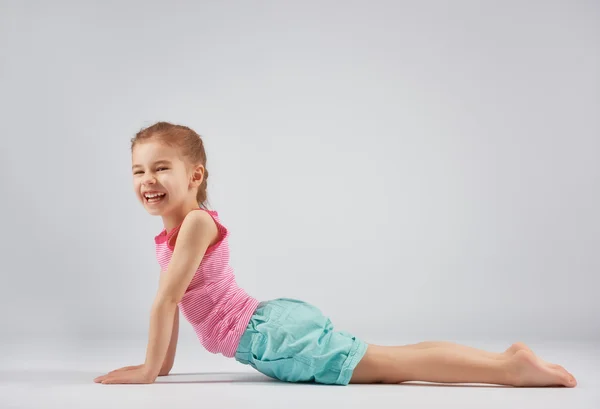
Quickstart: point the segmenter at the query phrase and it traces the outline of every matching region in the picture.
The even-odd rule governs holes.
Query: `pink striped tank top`
[[[258,300],[250,296],[241,288],[237,285],[232,267],[229,264],[228,230],[220,223],[217,211],[201,209],[194,209],[208,212],[212,217],[218,229],[218,240],[209,246],[192,280],[179,304],[179,308],[185,318],[192,326],[202,345],[211,353],[220,353],[227,357],[234,357],[239,342],[253,313],[259,304]],[[172,239],[181,226],[181,224],[167,234],[165,228],[155,239],[157,259],[161,267],[161,274],[166,272],[174,249]]]

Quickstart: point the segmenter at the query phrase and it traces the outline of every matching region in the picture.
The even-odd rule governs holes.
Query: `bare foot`
[[[559,386],[574,387],[577,383],[574,377],[567,372],[544,365],[531,351],[521,349],[514,353],[514,355],[509,359],[508,363],[511,385],[515,386],[524,387]]]
[[[527,351],[534,355],[539,361],[539,362],[553,370],[558,370],[569,376],[574,378],[573,375],[560,365],[547,362],[538,357],[534,353],[525,343],[520,342],[516,342],[509,347],[503,354],[507,357],[510,357],[517,353],[517,352],[522,350]]]

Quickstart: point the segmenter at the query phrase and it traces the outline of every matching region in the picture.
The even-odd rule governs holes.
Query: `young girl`
[[[267,376],[289,382],[309,382],[344,385],[351,383],[399,383],[409,381],[421,381],[441,383],[483,383],[519,386],[576,386],[576,379],[561,366],[544,362],[522,343],[515,343],[502,353],[489,352],[447,342],[430,342],[401,346],[383,346],[367,343],[349,333],[335,330],[330,320],[315,306],[299,300],[283,298],[260,302],[237,285],[233,271],[229,263],[228,230],[221,222],[218,212],[206,208],[208,174],[205,151],[200,136],[188,127],[159,122],[139,132],[132,140],[132,165],[134,192],[149,214],[163,217],[164,230],[155,237],[156,255],[161,268],[159,288],[152,306],[148,343],[145,362],[141,365],[121,368],[96,378],[95,382],[104,384],[151,383],[159,376],[167,375],[173,366],[179,327],[179,309],[194,329],[202,345],[210,352],[234,358],[240,363],[249,365]]]

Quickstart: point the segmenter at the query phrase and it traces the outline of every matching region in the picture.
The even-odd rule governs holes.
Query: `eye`
[[[168,170],[168,168],[166,167],[161,167],[157,168],[157,171]]]
[[[142,171],[138,171],[134,172],[134,175],[142,174],[144,172]]]

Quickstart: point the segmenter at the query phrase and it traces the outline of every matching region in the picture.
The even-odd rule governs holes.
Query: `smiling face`
[[[169,213],[176,212],[184,207],[197,205],[196,194],[202,175],[201,169],[195,169],[187,163],[176,147],[169,146],[155,139],[135,144],[132,154],[132,167],[134,191],[138,199],[150,214],[164,216]]]

